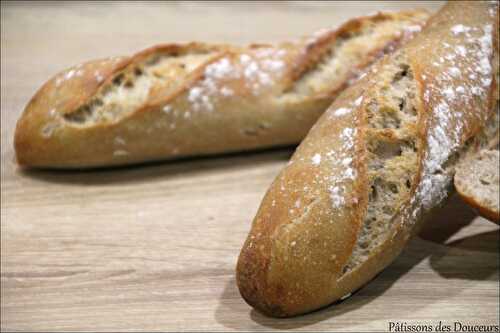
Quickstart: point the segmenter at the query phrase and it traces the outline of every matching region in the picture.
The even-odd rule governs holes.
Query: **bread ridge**
[[[457,162],[474,154],[498,136],[498,116],[494,108],[497,98],[498,52],[498,6],[484,2],[449,2],[430,19],[421,33],[398,51],[383,58],[368,75],[343,92],[312,128],[289,162],[272,184],[262,202],[240,254],[236,268],[237,282],[241,295],[249,305],[270,316],[287,317],[313,311],[346,297],[365,284],[395,259],[429,214],[444,202],[452,190],[454,167]],[[379,173],[403,174],[408,169],[408,190],[395,189],[394,202],[386,216],[384,229],[376,230],[366,218],[377,199],[373,199],[377,178],[370,178]],[[415,90],[407,89],[400,104],[391,109],[392,100],[387,97],[387,88],[401,83],[407,75]],[[372,142],[400,143],[399,152],[378,150],[379,146],[369,146]],[[399,124],[393,114],[406,116]],[[379,153],[384,164],[376,165]],[[412,104],[416,114],[412,116],[412,108],[405,107]],[[365,245],[369,253],[362,251]]]
[[[221,44],[215,45],[195,42],[183,44],[163,44],[148,48],[131,57],[117,57],[86,62],[59,73],[43,85],[28,104],[16,126],[14,143],[18,164],[28,167],[55,168],[80,168],[103,167],[210,154],[256,149],[297,143],[303,138],[311,126],[336,96],[366,68],[383,54],[391,51],[411,38],[425,22],[428,16],[425,11],[415,10],[396,13],[382,13],[351,19],[336,29],[331,29],[289,42],[277,44],[252,44],[246,47]],[[354,63],[351,69],[334,78],[320,83],[320,89],[302,92],[293,90],[305,75],[312,72],[336,50],[335,43],[358,33],[370,33],[379,27],[379,34],[369,47],[350,49]],[[139,84],[150,80],[146,88]]]

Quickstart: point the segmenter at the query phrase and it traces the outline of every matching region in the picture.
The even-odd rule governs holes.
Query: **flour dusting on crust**
[[[422,203],[411,214],[415,220],[421,209],[426,210],[434,206],[445,198],[453,176],[451,170],[443,170],[443,166],[462,145],[464,130],[461,112],[455,112],[455,108],[464,103],[471,109],[484,107],[493,77],[492,59],[493,55],[492,36],[492,24],[486,24],[480,29],[459,24],[452,26],[449,33],[458,38],[464,38],[465,43],[454,48],[446,48],[447,54],[443,54],[449,69],[439,74],[436,78],[436,85],[431,83],[424,87],[424,101],[434,106],[435,119],[430,119],[429,128],[426,139],[429,146],[424,154],[423,160],[422,179],[411,204],[419,201]],[[458,67],[458,62],[469,64],[461,70]],[[479,100],[470,99],[470,95],[480,97]],[[475,117],[483,117],[482,121],[486,120],[484,114]],[[468,80],[460,79],[467,76]],[[438,91],[442,88],[442,94]]]
[[[230,87],[238,82],[243,81],[245,87],[254,95],[260,94],[263,89],[272,85],[280,78],[285,68],[285,63],[282,58],[286,55],[285,49],[263,48],[247,54],[242,54],[237,57],[226,56],[205,67],[203,80],[188,90],[188,100],[191,105],[191,110],[195,112],[202,111],[210,112],[215,110],[217,99],[232,97],[236,92]]]

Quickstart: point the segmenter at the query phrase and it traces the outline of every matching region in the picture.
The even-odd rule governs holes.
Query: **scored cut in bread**
[[[499,150],[484,150],[477,157],[460,164],[455,175],[454,180],[455,187],[462,199],[477,210],[484,217],[496,223],[500,223],[500,214],[499,210],[500,202],[500,181],[499,174],[500,170],[499,155]]]
[[[498,96],[497,84],[498,62],[498,4],[479,1],[459,1],[447,3],[427,24],[420,34],[399,50],[385,57],[373,67],[371,72],[341,94],[312,128],[285,167],[271,185],[262,202],[240,254],[236,270],[237,284],[244,299],[259,311],[272,316],[285,317],[312,311],[344,298],[363,286],[394,260],[430,213],[444,203],[452,188],[454,170],[458,162],[475,154],[498,137],[498,111],[494,106]]]
[[[254,44],[247,47],[224,45],[209,45],[200,43],[159,45],[143,51],[131,57],[122,57],[91,61],[71,68],[53,77],[32,98],[18,122],[15,134],[15,149],[19,164],[27,167],[68,168],[102,167],[209,154],[239,151],[298,143],[337,95],[360,76],[366,68],[385,53],[394,50],[418,32],[429,16],[425,11],[416,10],[396,13],[383,13],[349,20],[337,29],[324,30],[305,38],[275,45]]]

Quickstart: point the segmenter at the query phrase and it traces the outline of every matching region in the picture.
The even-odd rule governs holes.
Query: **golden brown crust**
[[[459,192],[458,192],[462,200],[463,200],[470,206],[477,210],[479,214],[480,215],[491,221],[497,223],[495,224],[500,224],[500,215],[498,211],[495,211],[486,206],[482,205],[481,203],[476,201],[474,197],[465,195],[463,193]]]
[[[243,298],[252,306],[268,315],[282,317],[291,316],[314,310],[338,300],[358,289],[393,261],[430,212],[441,204],[451,189],[454,164],[457,160],[478,150],[482,139],[492,138],[485,126],[493,115],[495,97],[498,50],[496,42],[498,38],[497,7],[484,2],[451,2],[430,20],[422,33],[393,55],[388,56],[373,67],[372,73],[342,93],[313,127],[299,147],[289,163],[272,184],[261,204],[239,258],[237,268],[237,283]],[[398,129],[398,135],[414,131],[416,147],[416,170],[412,175],[408,194],[402,202],[394,206],[387,232],[388,237],[370,249],[368,257],[359,259],[358,264],[350,266],[370,207],[367,140],[374,132],[367,124],[373,103],[384,99],[384,88],[395,82],[391,70],[402,63],[411,74],[416,88],[407,93],[414,95],[417,118],[415,126]],[[379,135],[391,137],[393,131],[378,130]]]
[[[45,83],[28,104],[17,125],[15,136],[15,148],[18,161],[21,166],[53,168],[77,168],[110,166],[189,156],[254,149],[297,143],[336,96],[362,68],[366,67],[391,45],[396,45],[405,39],[405,28],[422,25],[428,16],[424,11],[382,14],[350,20],[338,29],[293,42],[276,45],[256,44],[246,47],[192,43],[182,45],[170,44],[154,46],[129,57],[92,61],[66,70]],[[362,56],[353,64],[353,72],[334,79],[335,86],[325,85],[325,90],[303,93],[289,93],[313,65],[325,57],[325,52],[332,46],[337,35],[349,32],[354,33],[370,24],[375,25],[385,21],[398,23],[382,32],[380,37],[373,38],[371,48],[360,50]],[[89,108],[96,103],[101,103],[106,92],[118,87],[112,83],[123,73],[129,73],[137,67],[145,66],[156,57],[169,61],[196,56],[201,55],[194,67],[174,76],[179,62],[160,69],[160,80],[151,86],[143,100],[126,112],[119,111],[110,118],[97,117],[95,121],[87,121]],[[206,81],[207,69],[227,60],[232,70],[227,77],[211,77],[216,89],[211,96],[198,96],[192,92]],[[192,100],[197,98],[203,108],[207,106],[204,99],[210,99],[210,112],[197,112]],[[250,66],[264,66],[266,61],[273,69],[260,73]],[[222,96],[221,90],[224,84],[229,96]],[[164,113],[164,107],[172,108],[176,112]],[[258,82],[261,86],[255,91],[254,87]]]

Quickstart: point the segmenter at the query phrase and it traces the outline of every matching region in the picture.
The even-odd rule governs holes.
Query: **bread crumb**
[[[169,113],[173,110],[172,109],[171,105],[167,105],[169,104],[165,105],[162,109],[163,112],[168,114]]]
[[[94,75],[96,79],[99,83],[103,81],[104,79],[104,78],[98,70],[97,69],[94,73]]]
[[[451,67],[449,70],[449,74],[454,77],[456,77],[456,78],[460,76],[461,72],[459,68],[455,67]]]
[[[351,295],[352,297],[352,293],[349,293],[340,298],[341,301],[346,299],[350,297]]]
[[[466,56],[466,48],[463,46],[460,45],[456,47],[456,50],[458,54],[462,56]]]
[[[450,87],[446,88],[443,92],[443,93],[446,97],[447,99],[451,101],[452,100],[455,98],[455,91]]]
[[[73,69],[71,70],[70,71],[66,73],[65,78],[66,80],[70,79],[74,76],[75,72],[75,70]]]
[[[414,33],[421,31],[422,27],[419,25],[414,25],[406,27],[403,29],[407,32]]]
[[[347,108],[340,108],[336,110],[332,113],[336,116],[342,116],[352,111],[351,109]]]
[[[201,91],[202,91],[200,87],[193,87],[189,92],[188,99],[190,102],[194,102],[199,98],[201,97]]]
[[[355,107],[356,105],[356,107],[361,105],[363,98],[363,96],[358,97],[353,103]]]
[[[113,153],[114,156],[125,156],[129,155],[129,152],[125,150],[115,150]]]
[[[317,153],[312,157],[311,161],[312,159],[312,164],[315,165],[319,165],[321,161],[321,155]]]
[[[277,60],[264,60],[262,63],[264,69],[266,69],[272,71],[279,71],[283,69],[285,65],[283,61]]]
[[[355,170],[352,168],[348,168],[344,173],[344,177],[347,178],[354,179],[356,174]]]
[[[120,145],[125,145],[126,143],[126,142],[122,137],[118,136],[116,138],[115,136],[114,142],[115,144]]]
[[[481,87],[473,86],[471,89],[472,94],[476,95],[478,96],[482,94],[483,90],[484,89],[479,88]]]
[[[350,157],[343,159],[342,162],[343,165],[346,166],[350,165],[352,161],[352,158],[348,158]]]
[[[251,57],[250,56],[246,54],[242,54],[241,56],[240,54],[240,61],[243,65],[247,65],[251,60]]]
[[[252,62],[247,66],[246,67],[244,71],[244,74],[247,79],[251,79],[253,76],[257,74],[258,70],[258,66],[256,62]]]
[[[227,96],[232,96],[234,93],[232,89],[231,91],[231,89],[224,86],[224,87],[221,88],[221,94],[224,96],[229,97]]]
[[[230,62],[227,58],[222,58],[222,59],[207,66],[205,70],[205,75],[206,75],[212,78],[222,78],[234,71],[233,67]]]
[[[47,138],[51,137],[52,136],[55,129],[59,127],[59,125],[55,123],[48,123],[42,128],[41,133],[42,137]]]
[[[462,33],[466,33],[470,31],[472,29],[469,27],[465,26],[461,24],[457,24],[451,28],[451,30],[454,35],[458,35]]]
[[[330,197],[332,201],[332,204],[334,208],[339,208],[341,205],[345,203],[345,199],[343,194],[343,190],[338,186],[334,186],[336,187],[330,187]]]

